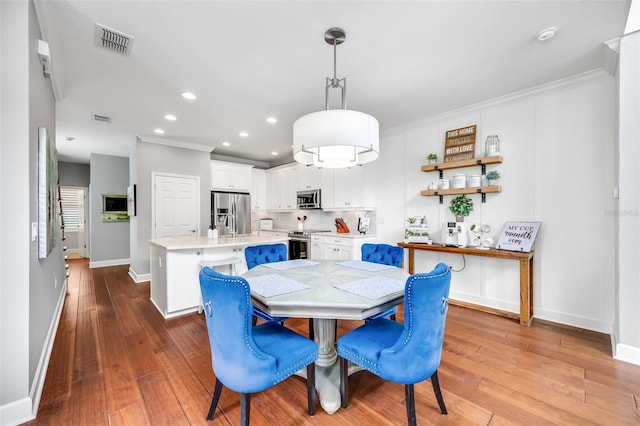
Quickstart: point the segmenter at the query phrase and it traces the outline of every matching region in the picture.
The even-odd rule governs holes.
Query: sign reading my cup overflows
[[[446,131],[444,161],[445,163],[455,161],[473,159],[475,156],[476,125],[473,125],[457,129]]]
[[[498,249],[511,251],[530,252],[542,222],[506,222],[495,246]]]

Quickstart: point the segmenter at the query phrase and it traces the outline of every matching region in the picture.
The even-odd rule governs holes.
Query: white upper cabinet
[[[219,161],[211,161],[211,189],[214,190],[237,191],[250,192],[252,184],[252,179],[251,170],[253,166]]]
[[[295,210],[297,206],[297,199],[298,171],[297,164],[274,168],[268,171],[268,176],[267,181],[270,186],[269,210]]]
[[[332,169],[332,180],[329,175],[325,175],[323,183],[322,204],[323,209],[344,210],[367,209],[375,209],[375,196],[369,183],[372,181],[366,166],[357,166],[357,167],[342,169]]]
[[[313,166],[307,166],[299,163],[297,167],[298,171],[298,178],[296,190],[320,189],[322,186],[322,174],[323,170],[317,167]]]
[[[256,211],[267,210],[267,194],[266,171],[259,169],[253,169],[251,172],[252,176],[251,201],[251,206],[252,210]]]

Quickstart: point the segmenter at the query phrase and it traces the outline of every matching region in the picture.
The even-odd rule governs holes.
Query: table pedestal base
[[[315,363],[316,376],[315,381],[316,388],[320,405],[328,414],[333,414],[340,408],[341,404],[339,368],[337,353],[335,347],[335,319],[313,319],[314,326],[315,340],[318,345],[319,356]],[[306,369],[302,369],[295,374],[306,378]]]

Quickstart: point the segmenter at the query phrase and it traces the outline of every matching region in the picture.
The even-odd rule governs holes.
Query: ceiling
[[[267,167],[292,161],[292,124],[304,114],[324,109],[325,77],[333,77],[333,48],[324,42],[324,32],[333,26],[345,29],[347,42],[337,47],[337,77],[347,77],[347,108],[369,113],[379,120],[381,130],[595,69],[606,68],[607,48],[604,43],[623,34],[630,5],[630,0],[570,1],[219,1],[85,1],[34,0],[44,40],[49,44],[52,80],[56,101],[56,141],[61,161],[88,163],[91,153],[126,156],[137,135],[152,135],[155,128],[164,128],[164,138],[211,146],[215,154],[247,159]],[[126,56],[93,44],[96,23],[135,37]],[[542,29],[557,26],[556,37],[541,43],[535,37]],[[339,107],[340,92],[330,91],[331,108]],[[179,95],[187,89],[197,94],[197,100],[187,101]],[[111,117],[110,124],[93,120],[94,114]],[[169,112],[178,118],[171,123],[163,118]],[[279,119],[275,125],[265,122],[270,115]],[[250,133],[248,137],[239,137],[240,130]]]

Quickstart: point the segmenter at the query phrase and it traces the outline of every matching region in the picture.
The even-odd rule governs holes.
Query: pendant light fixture
[[[346,40],[345,32],[339,28],[331,28],[325,32],[324,38],[327,43],[333,46],[334,52],[334,74],[333,78],[326,77],[325,98],[325,110],[312,113],[300,117],[293,125],[293,153],[295,161],[307,165],[313,165],[325,168],[345,168],[368,163],[377,159],[379,152],[379,125],[377,120],[370,115],[362,112],[346,109],[346,78],[338,79],[336,75],[336,48]],[[341,89],[341,109],[329,109],[329,89]]]

